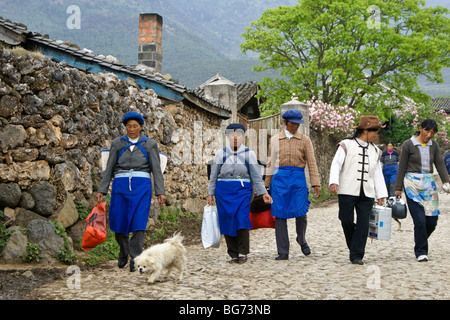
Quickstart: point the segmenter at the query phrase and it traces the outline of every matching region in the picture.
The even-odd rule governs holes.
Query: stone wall
[[[131,78],[121,82],[114,74],[92,74],[83,72],[64,63],[56,63],[47,57],[19,49],[0,49],[0,209],[4,210],[8,224],[27,227],[31,220],[42,219],[57,221],[67,229],[78,229],[78,235],[85,229],[82,221],[80,225],[75,204],[82,204],[91,208],[95,203],[96,188],[101,178],[101,150],[109,148],[112,140],[126,133],[121,121],[124,114],[132,109],[140,112],[146,120],[143,134],[157,141],[161,152],[170,156],[164,176],[169,204],[178,204],[187,211],[198,211],[202,209],[207,189],[206,165],[204,161],[183,161],[174,163],[172,155],[186,157],[191,153],[191,160],[196,158],[194,129],[200,122],[202,130],[221,128],[221,119],[193,106],[180,103],[164,106],[153,91],[139,89]],[[208,144],[211,137],[206,137],[201,141]]]
[[[325,135],[312,129],[310,131],[310,136],[315,152],[316,160],[320,176],[322,186],[328,187],[330,169],[332,161],[336,152],[339,140],[333,136]]]

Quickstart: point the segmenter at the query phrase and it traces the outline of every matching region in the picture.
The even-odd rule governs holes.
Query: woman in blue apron
[[[304,255],[309,255],[311,250],[306,240],[307,214],[309,208],[310,202],[308,198],[309,192],[306,180],[304,168],[308,165],[311,183],[317,199],[321,194],[320,180],[313,147],[311,139],[298,131],[300,124],[304,122],[302,113],[298,110],[294,109],[285,112],[282,117],[284,120],[286,128],[272,138],[270,142],[270,156],[267,168],[268,169],[265,180],[266,186],[270,186],[270,193],[273,199],[273,204],[270,211],[275,218],[275,233],[278,255],[275,260],[287,260],[289,257],[289,248],[290,246],[287,225],[287,220],[291,218],[296,218],[296,223],[297,243],[299,244]]]
[[[265,203],[272,203],[272,200],[265,187],[260,174],[260,170],[255,153],[243,145],[244,135],[245,129],[243,125],[234,123],[229,125],[226,129],[226,132],[229,142],[225,148],[217,151],[211,171],[210,180],[208,191],[207,205],[212,205],[214,195],[216,198],[216,202],[219,219],[220,231],[225,237],[228,249],[228,253],[232,259],[230,263],[243,263],[247,261],[247,255],[250,251],[249,244],[249,231],[252,227],[250,220],[250,205],[254,187],[257,196],[262,195]]]
[[[122,121],[126,128],[127,135],[116,139],[112,142],[107,166],[98,190],[97,198],[100,203],[108,191],[111,179],[114,178],[112,186],[111,199],[109,213],[109,227],[115,233],[115,237],[120,247],[118,263],[119,268],[124,268],[128,261],[128,256],[131,256],[130,271],[135,271],[133,259],[142,252],[151,203],[152,191],[152,186],[150,174],[153,174],[156,195],[161,206],[165,203],[164,179],[161,171],[158,144],[153,140],[139,135],[144,125],[144,118],[138,113],[133,111],[126,114]],[[133,234],[130,240],[129,233]]]

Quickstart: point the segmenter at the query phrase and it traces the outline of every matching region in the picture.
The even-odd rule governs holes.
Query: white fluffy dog
[[[186,255],[186,250],[182,243],[183,237],[178,233],[171,238],[167,239],[163,243],[155,245],[145,250],[138,256],[134,258],[134,261],[138,271],[142,274],[149,271],[148,283],[151,284],[162,275],[163,271],[167,271],[166,276],[174,269],[177,269],[179,273],[178,280],[182,280],[183,274],[187,260]]]

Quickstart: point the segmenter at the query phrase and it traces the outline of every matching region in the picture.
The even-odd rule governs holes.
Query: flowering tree
[[[352,132],[356,122],[360,116],[360,112],[347,106],[348,105],[335,107],[332,105],[319,100],[303,101],[303,103],[309,105],[310,125],[313,129],[328,135],[333,135],[338,138],[342,138],[349,135]]]
[[[443,110],[437,111],[429,105],[428,106],[418,105],[413,102],[406,102],[406,105],[401,109],[394,110],[392,117],[392,122],[387,128],[383,129],[381,133],[389,140],[397,145],[401,145],[406,140],[410,138],[419,128],[422,121],[428,118],[433,119],[437,122],[439,131],[435,137],[442,148],[450,148],[449,131],[450,133],[450,115],[445,113]]]
[[[382,135],[387,139],[396,145],[400,145],[417,131],[422,121],[428,118],[433,119],[437,122],[439,131],[435,137],[439,144],[445,149],[450,148],[450,141],[449,137],[450,127],[450,115],[445,113],[443,110],[437,111],[430,106],[420,106],[409,100],[402,109],[394,109],[392,116],[392,123],[386,128],[381,131]],[[311,128],[324,134],[333,135],[337,138],[340,139],[350,135],[361,115],[360,112],[346,105],[336,107],[320,100],[314,100],[314,96],[313,99],[308,101],[303,101],[309,108]]]

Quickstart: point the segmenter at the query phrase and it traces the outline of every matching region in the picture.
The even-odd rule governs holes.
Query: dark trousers
[[[365,252],[365,247],[367,242],[369,223],[369,218],[375,199],[366,197],[363,192],[361,196],[340,195],[338,196],[339,206],[339,217],[344,233],[347,245],[350,251],[350,260],[352,261],[360,259],[363,259]],[[354,222],[354,212],[356,208],[356,225]]]
[[[127,259],[129,254],[132,260],[134,258],[142,253],[145,237],[145,231],[135,231],[132,235],[131,240],[128,234],[124,234],[118,233],[115,234],[115,238],[119,245],[120,249],[119,258]]]
[[[246,255],[249,253],[250,249],[249,230],[245,229],[241,229],[237,231],[237,235],[235,236],[224,235],[227,245],[228,250],[227,251],[231,258],[238,258],[240,253],[242,255]]]
[[[275,220],[275,233],[277,246],[277,250],[279,255],[289,255],[289,249],[290,245],[287,224],[287,219],[277,218]],[[296,240],[301,246],[307,242],[305,237],[307,224],[307,214],[303,215],[303,216],[296,218],[296,230],[297,236]]]
[[[428,255],[428,239],[435,229],[437,225],[438,220],[438,216],[426,216],[423,207],[418,203],[406,196],[407,202],[408,207],[412,217],[414,225],[414,235],[415,245],[414,249],[416,258],[422,255]]]

